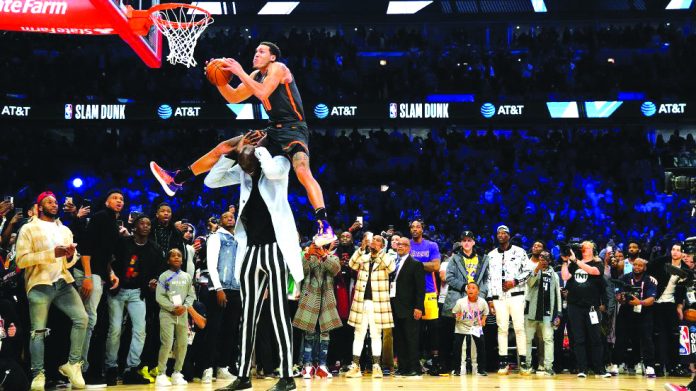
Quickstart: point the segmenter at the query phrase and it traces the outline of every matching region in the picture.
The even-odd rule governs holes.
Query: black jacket
[[[659,299],[668,285],[669,279],[670,277],[665,270],[664,266],[667,264],[671,264],[671,255],[656,258],[648,262],[647,273],[657,280],[657,295],[655,300]],[[674,293],[675,303],[682,303],[686,296],[686,287],[682,284],[677,284]],[[682,263],[680,267],[681,269],[691,273],[687,267]]]
[[[119,239],[119,228],[116,222],[116,212],[107,208],[94,214],[86,228],[85,236],[77,249],[80,254],[91,256],[90,265],[92,273],[100,276],[103,281],[109,281],[109,276],[111,269],[111,263],[114,256]],[[82,263],[78,262],[77,267],[82,270]]]
[[[398,273],[396,280],[396,288],[395,297],[391,299],[392,313],[395,318],[405,318],[412,317],[414,309],[420,309],[423,313],[424,311],[425,282],[423,265],[419,262],[409,255],[400,266],[400,272],[398,268],[394,273]]]
[[[182,252],[182,265],[181,270],[193,276],[195,271],[186,270],[188,255],[182,233],[176,229],[173,223],[171,223],[167,226],[162,226],[154,217],[152,224],[152,228],[149,239],[159,246],[159,248],[164,252],[166,260],[169,251],[175,248]]]
[[[142,246],[137,245],[133,237],[126,238],[122,238],[117,249],[115,259],[112,265],[112,269],[121,281],[119,288],[123,287],[126,288],[126,283],[128,268],[134,254],[139,253],[142,258],[137,260],[139,269],[139,275],[133,278],[131,285],[138,285],[127,287],[130,289],[141,288],[141,297],[144,297],[149,291],[149,281],[153,279],[158,279],[159,275],[168,268],[165,260],[164,253],[154,241],[148,240],[146,244]],[[109,292],[115,294],[119,290],[114,290]]]

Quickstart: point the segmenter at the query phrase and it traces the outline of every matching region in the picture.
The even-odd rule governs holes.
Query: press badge
[[[641,313],[642,309],[642,305],[637,305],[633,307],[633,312],[637,313]]]
[[[691,290],[687,292],[687,298],[690,304],[696,302],[696,292],[692,290]]]
[[[183,303],[181,296],[182,295],[176,294],[174,295],[172,295],[171,300],[175,307],[176,306],[181,306]]]
[[[390,298],[395,298],[396,294],[396,289],[395,282],[390,282],[390,287],[389,292]]]
[[[599,320],[598,315],[593,306],[591,309],[589,313],[591,324],[593,324],[594,325],[599,323]]]
[[[483,335],[483,331],[481,326],[473,326],[471,330],[471,334],[476,337],[480,337]]]

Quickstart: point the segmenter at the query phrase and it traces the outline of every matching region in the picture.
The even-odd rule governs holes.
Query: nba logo
[[[72,119],[73,113],[73,108],[72,104],[65,104],[65,119]]]
[[[395,103],[390,103],[389,110],[389,114],[390,118],[397,118],[397,104]]]
[[[679,341],[679,354],[683,356],[689,355],[691,354],[691,350],[689,330],[688,326],[680,326]]]

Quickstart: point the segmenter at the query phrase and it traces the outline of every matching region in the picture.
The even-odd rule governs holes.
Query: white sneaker
[[[314,368],[310,365],[306,365],[302,371],[302,378],[305,379],[312,379],[314,375]]]
[[[578,378],[587,378],[587,375],[583,372],[579,372],[577,375]]]
[[[180,372],[174,372],[172,375],[171,379],[171,383],[174,385],[187,385],[188,383],[184,378],[183,374]]]
[[[618,375],[619,371],[618,365],[616,364],[611,365],[607,366],[607,372],[608,372],[614,376]]]
[[[63,376],[67,377],[72,386],[73,389],[80,389],[85,388],[85,381],[82,375],[81,362],[70,364],[69,362],[59,367],[59,371]]]
[[[172,386],[172,382],[169,379],[165,374],[161,374],[156,377],[155,385],[158,387],[165,387]]]
[[[45,387],[45,376],[44,372],[39,372],[33,379],[31,385],[31,391],[44,391]]]
[[[383,373],[380,365],[378,364],[373,364],[372,369],[372,378],[381,378],[383,377]]]
[[[597,374],[596,373],[595,378],[610,378],[613,376],[608,372],[606,372],[602,374]]]
[[[234,381],[237,377],[231,373],[229,372],[229,368],[227,367],[222,367],[217,369],[217,373],[216,378],[218,380],[230,380]]]
[[[201,378],[201,383],[204,384],[208,384],[212,383],[212,380],[213,368],[208,368],[206,369],[205,369]]]
[[[643,365],[641,363],[637,363],[634,368],[636,376],[637,375],[642,375],[643,373]]]
[[[317,376],[321,378],[331,378],[333,377],[330,371],[326,366],[327,365],[320,365],[315,371],[315,376]]]
[[[359,366],[358,366],[354,363],[352,363],[348,372],[346,372],[345,377],[350,378],[357,378],[362,377],[362,373]]]
[[[656,376],[654,368],[650,366],[647,366],[645,369],[645,375],[649,378],[655,378]]]

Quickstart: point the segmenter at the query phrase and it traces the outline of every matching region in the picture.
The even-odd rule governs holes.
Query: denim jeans
[[[109,319],[109,329],[106,344],[106,368],[117,368],[117,363],[122,329],[124,310],[124,306],[127,311],[132,323],[132,338],[126,364],[126,368],[134,368],[140,365],[140,358],[143,348],[145,340],[145,324],[146,306],[144,300],[140,299],[141,289],[121,289],[117,295],[108,297]]]
[[[103,292],[103,283],[101,277],[96,274],[92,274],[93,289],[90,295],[87,299],[83,299],[84,307],[88,316],[87,330],[84,344],[82,352],[82,357],[83,365],[82,369],[85,373],[89,364],[87,359],[92,335],[97,321],[97,308]],[[77,287],[81,289],[84,278],[84,273],[81,269],[73,268],[73,273]]]
[[[304,349],[303,360],[305,366],[312,365],[312,363],[318,363],[318,365],[326,365],[327,363],[328,345],[329,347],[330,336],[329,332],[321,333],[317,331],[313,333],[305,332]]]
[[[44,340],[50,331],[46,327],[49,309],[52,303],[70,318],[73,324],[70,335],[70,349],[68,362],[72,364],[81,361],[82,351],[85,338],[88,319],[85,309],[76,290],[62,278],[51,285],[36,285],[28,292],[29,309],[31,325],[30,345],[32,377],[44,370]]]
[[[552,321],[552,317],[548,316],[544,316],[543,321],[539,321],[526,319],[527,351],[527,360],[531,365],[532,351],[532,343],[536,335],[540,330],[543,341],[543,347],[538,345],[537,355],[539,358],[539,367],[543,365],[544,369],[552,369],[554,360],[554,331]],[[543,364],[542,361],[542,356],[538,353],[543,350]]]

